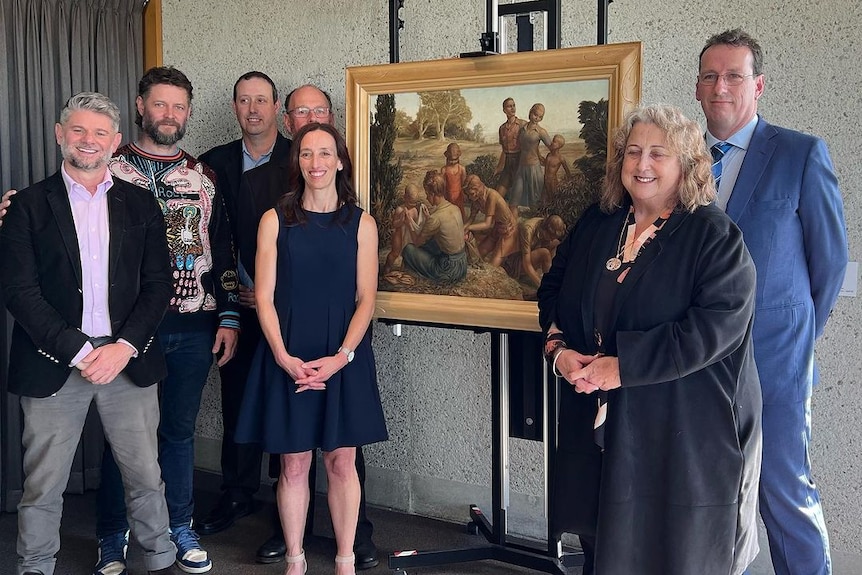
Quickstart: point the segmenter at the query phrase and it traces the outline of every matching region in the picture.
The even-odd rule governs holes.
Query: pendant
[[[618,270],[621,266],[622,262],[618,257],[614,257],[607,260],[606,265],[606,269],[609,271],[614,271]]]

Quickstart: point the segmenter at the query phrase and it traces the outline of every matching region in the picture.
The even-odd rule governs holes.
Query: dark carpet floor
[[[482,536],[469,534],[466,528],[467,510],[464,524],[454,524],[370,507],[369,516],[375,527],[374,540],[379,549],[380,566],[358,573],[370,575],[394,573],[388,566],[387,557],[392,552],[405,549],[440,550],[483,546],[486,542]],[[259,512],[242,519],[226,532],[200,538],[204,547],[209,552],[214,564],[211,574],[262,575],[281,575],[284,571],[285,563],[265,565],[256,564],[254,560],[256,548],[271,535],[272,503],[262,503]],[[94,493],[90,492],[82,495],[66,495],[61,533],[62,540],[55,575],[89,575],[96,558],[96,542],[94,534]],[[314,538],[306,539],[305,548],[309,566],[308,574],[328,574],[334,572],[335,547],[324,497],[318,497],[315,518]],[[478,575],[511,575],[542,572],[512,566],[496,561],[480,561],[440,566],[412,567],[405,570],[411,575],[473,574]],[[16,557],[17,515],[6,513],[0,515],[0,575],[14,575],[16,571]],[[146,575],[139,550],[132,544],[129,551],[129,575]],[[216,503],[217,496],[213,491],[197,490],[196,495],[196,508],[204,512]],[[569,573],[580,574],[580,568],[573,568]]]

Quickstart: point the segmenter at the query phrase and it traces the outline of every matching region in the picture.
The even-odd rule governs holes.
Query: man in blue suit
[[[831,573],[828,538],[819,496],[811,474],[809,455],[811,393],[818,376],[814,358],[814,342],[821,335],[840,288],[848,257],[842,199],[827,148],[821,139],[769,124],[757,114],[757,103],[764,90],[763,54],[756,40],[738,28],[710,37],[700,55],[696,97],[701,104],[707,121],[707,144],[713,153],[718,191],[717,201],[741,229],[757,270],[754,348],[763,394],[763,458],[760,489],[760,512],[767,529],[771,557],[776,575]]]

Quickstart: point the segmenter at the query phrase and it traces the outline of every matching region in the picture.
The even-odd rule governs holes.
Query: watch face
[[[347,357],[348,363],[352,362],[354,358],[355,354],[352,350],[347,353]]]

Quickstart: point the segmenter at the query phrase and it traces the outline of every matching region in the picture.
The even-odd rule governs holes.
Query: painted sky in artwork
[[[474,115],[469,127],[479,124],[483,126],[486,139],[496,141],[498,126],[506,120],[502,110],[502,101],[509,96],[515,99],[518,117],[526,120],[531,106],[538,102],[544,104],[546,111],[542,124],[549,126],[571,127],[575,132],[581,128],[577,118],[577,108],[579,103],[584,100],[596,101],[602,98],[608,98],[609,84],[607,80],[577,80],[577,81],[495,87],[460,89]],[[417,93],[399,93],[394,95],[396,108],[415,118],[419,105],[419,98]]]

